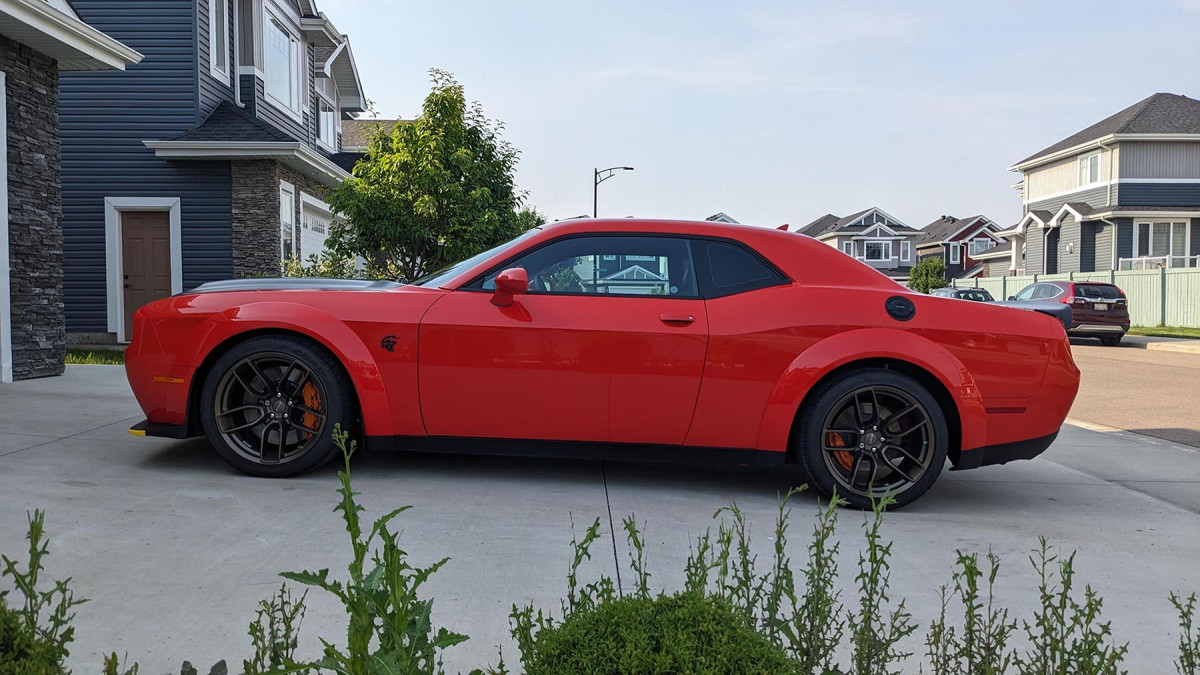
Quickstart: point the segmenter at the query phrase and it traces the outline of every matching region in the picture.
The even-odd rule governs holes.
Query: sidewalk
[[[1200,340],[1196,339],[1161,337],[1126,335],[1122,341],[1122,346],[1143,349],[1189,353],[1200,354]]]

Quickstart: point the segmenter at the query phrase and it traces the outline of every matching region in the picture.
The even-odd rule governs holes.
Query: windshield
[[[410,285],[420,286],[439,287],[457,275],[494,255],[509,249],[518,243],[540,231],[540,228],[533,228],[504,243],[462,261],[449,265],[415,280]]]

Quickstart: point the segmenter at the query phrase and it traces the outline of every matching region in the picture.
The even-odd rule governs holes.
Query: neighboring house
[[[381,132],[391,132],[400,120],[396,119],[362,118],[364,119],[346,119],[342,121],[341,132],[341,152],[334,156],[333,160],[348,172],[353,170],[354,165],[366,154],[371,139]]]
[[[946,262],[946,278],[950,280],[977,276],[984,272],[986,267],[979,257],[1000,244],[1003,240],[995,234],[1002,229],[995,222],[981,215],[961,219],[953,216],[943,215],[938,219],[928,224],[921,230],[923,235],[916,245],[918,260],[930,257],[940,257]]]
[[[125,73],[83,73],[64,76],[60,94],[63,155],[66,320],[70,340],[77,342],[124,342],[130,338],[132,313],[142,304],[219,278],[280,273],[280,260],[319,252],[333,220],[324,199],[328,189],[350,175],[332,159],[340,152],[341,121],[365,110],[366,103],[349,42],[309,0],[71,0],[80,17],[144,53],[145,60]]]
[[[139,53],[81,21],[65,0],[0,0],[0,136],[0,247],[0,383],[63,373],[65,348],[63,297],[63,252],[61,170],[58,94],[61,72],[83,70],[119,70],[142,59]]]
[[[741,224],[740,222],[723,212],[719,212],[704,219],[706,221],[733,224]]]
[[[1010,267],[1017,273],[1056,273],[1199,266],[1200,262],[1200,101],[1176,94],[1157,93],[1019,162],[1010,169],[1021,173],[1023,217],[1011,232],[1014,242]]]
[[[899,281],[907,280],[915,259],[915,246],[923,234],[876,207],[872,207],[845,217],[827,214],[801,228],[797,232],[813,237],[854,257]]]

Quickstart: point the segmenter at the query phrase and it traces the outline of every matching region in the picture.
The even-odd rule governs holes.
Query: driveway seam
[[[611,503],[608,487],[606,469],[606,463],[601,460],[600,464],[606,504],[613,553],[614,565],[619,595],[623,595],[620,571],[620,566],[615,534],[615,529],[613,521]]]
[[[60,437],[53,437],[39,436],[39,438],[47,438],[48,440],[42,443],[4,453],[0,453],[0,458],[8,457],[15,454],[42,447],[64,440],[68,440],[113,425],[138,419],[138,417],[125,418],[113,421],[66,436]]]
[[[1200,514],[1200,510],[1194,509],[1169,500],[1152,493],[1115,480],[1111,480],[1079,469],[1046,459],[1045,461],[1055,464],[1064,469],[1099,480],[1107,484],[1117,487],[1139,494],[1143,495],[1161,503],[1191,514]],[[1141,482],[1152,482],[1195,483],[1195,481],[1138,481]]]

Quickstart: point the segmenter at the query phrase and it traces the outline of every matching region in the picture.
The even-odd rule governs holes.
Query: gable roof
[[[943,215],[938,219],[933,221],[922,228],[923,235],[919,240],[918,245],[927,245],[941,243],[960,229],[968,224],[968,220],[960,219],[954,216]],[[976,220],[981,216],[975,216]]]
[[[1200,134],[1200,101],[1181,95],[1166,93],[1157,93],[1092,125],[1018,162],[1015,166],[1020,166],[1033,160],[1114,134]]]
[[[900,234],[918,233],[920,231],[901,223],[899,220],[876,207],[871,207],[841,218],[831,214],[824,215],[796,231],[814,238],[834,233],[858,234],[874,228],[878,224],[854,225],[866,215],[874,212],[890,221],[893,225],[882,225],[886,228]]]
[[[712,222],[718,222],[732,224],[741,224],[741,223],[722,211],[705,218],[705,221]]]

